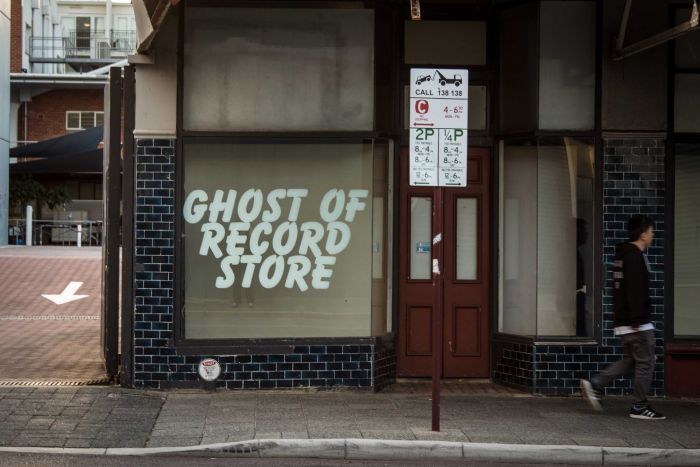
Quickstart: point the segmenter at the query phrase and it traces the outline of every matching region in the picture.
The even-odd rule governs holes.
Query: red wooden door
[[[444,243],[443,364],[442,377],[489,377],[489,348],[490,214],[490,156],[488,148],[469,148],[468,161],[468,186],[463,188],[446,188],[443,208],[444,230]],[[401,156],[399,263],[399,341],[398,374],[403,377],[428,377],[431,373],[432,339],[432,314],[431,241],[436,232],[431,231],[433,204],[432,188],[408,186],[408,148],[404,148]]]

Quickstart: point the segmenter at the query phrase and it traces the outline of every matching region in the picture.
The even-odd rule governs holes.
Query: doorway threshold
[[[468,396],[499,396],[522,397],[530,397],[531,394],[519,390],[494,383],[491,379],[480,378],[478,379],[442,379],[441,384],[441,391],[443,396],[457,395]],[[398,394],[431,394],[432,383],[430,378],[398,378],[394,384],[381,391],[384,392]]]

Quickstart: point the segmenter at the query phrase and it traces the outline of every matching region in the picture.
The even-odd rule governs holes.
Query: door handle
[[[451,353],[453,353],[452,342],[451,340],[448,340],[448,345],[450,354]]]

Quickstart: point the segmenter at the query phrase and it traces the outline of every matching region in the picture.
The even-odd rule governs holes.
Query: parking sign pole
[[[467,149],[468,69],[428,69],[411,69],[409,156],[409,185],[414,186],[433,186],[432,221],[432,274],[433,296],[431,323],[432,327],[432,431],[440,431],[440,395],[443,364],[444,266],[443,210],[445,191],[444,187],[465,187],[467,183]],[[424,251],[420,241],[416,247],[419,252]]]
[[[443,263],[443,204],[444,188],[436,186],[433,190],[434,194],[432,219],[433,225],[433,232],[432,249],[433,253],[432,264],[433,296],[432,333],[432,431],[440,431],[440,398],[442,365],[443,329],[443,277],[442,273]]]

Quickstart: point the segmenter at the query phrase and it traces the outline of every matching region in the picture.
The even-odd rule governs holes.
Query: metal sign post
[[[432,282],[433,286],[432,343],[432,431],[440,431],[440,384],[443,362],[443,298],[444,284],[442,270],[444,263],[443,213],[444,197],[444,187],[462,187],[467,185],[467,120],[468,98],[468,71],[449,69],[411,69],[410,121],[409,182],[412,186],[433,186],[432,241]]]
[[[444,263],[443,258],[443,243],[442,239],[443,223],[443,203],[444,187],[434,186],[433,191],[434,196],[433,225],[433,232],[437,232],[433,239],[432,246],[433,255],[432,264],[433,304],[432,329],[432,427],[432,431],[440,431],[440,390],[442,363],[443,333],[443,280],[441,272]]]

